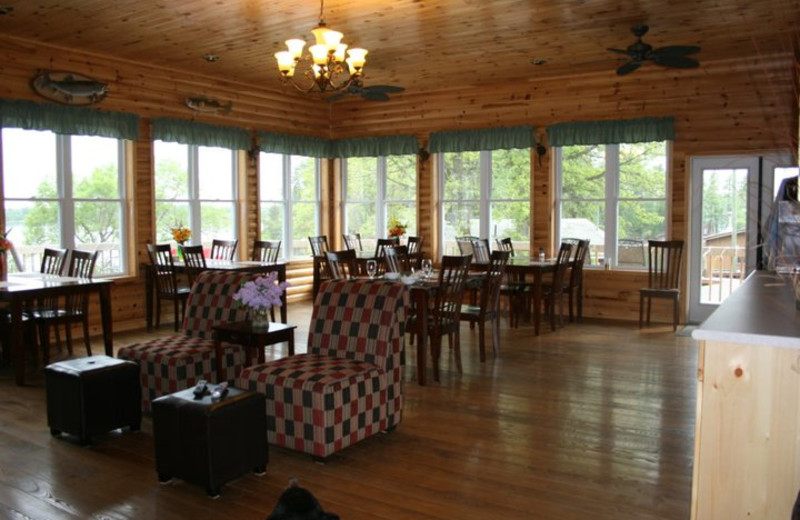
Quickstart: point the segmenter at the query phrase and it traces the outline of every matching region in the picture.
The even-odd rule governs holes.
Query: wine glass
[[[422,263],[422,267],[424,274],[425,279],[429,278],[432,272],[432,268],[433,268],[431,259],[423,259]]]
[[[377,264],[376,260],[372,259],[371,259],[366,262],[366,267],[368,276],[372,279],[375,275],[377,271]]]

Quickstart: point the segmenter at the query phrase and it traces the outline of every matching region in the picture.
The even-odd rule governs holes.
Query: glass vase
[[[253,329],[264,330],[269,330],[270,319],[269,308],[267,307],[260,307],[252,310],[251,315],[251,321]]]
[[[183,261],[184,257],[182,248],[184,244],[184,242],[178,242],[177,251],[177,256],[178,260]]]

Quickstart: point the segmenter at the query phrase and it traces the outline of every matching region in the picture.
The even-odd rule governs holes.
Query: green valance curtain
[[[131,140],[138,140],[138,116],[132,114],[106,111],[90,108],[38,103],[21,100],[0,100],[0,126],[26,129],[31,130],[45,130],[65,135],[77,135],[100,136]]]
[[[631,143],[674,140],[674,118],[667,117],[665,118],[645,118],[624,120],[562,123],[548,126],[547,130],[549,146],[558,146]]]
[[[293,135],[276,132],[259,132],[260,150],[265,152],[307,156],[321,158],[337,158],[416,154],[418,149],[416,138],[410,135],[394,136],[382,136],[336,140],[331,140],[314,137]]]
[[[417,142],[415,137],[410,135],[397,135],[395,136],[382,136],[337,140],[332,142],[332,156],[341,158],[354,157],[373,157],[395,155],[401,155],[416,154],[418,150]]]
[[[249,131],[240,128],[220,126],[216,125],[191,121],[161,118],[151,119],[152,133],[152,139],[192,145],[222,147],[220,148],[248,150],[251,146],[251,135]]]
[[[531,148],[535,145],[534,132],[534,127],[529,125],[473,130],[441,131],[430,133],[429,152],[434,153],[507,149],[518,149]]]
[[[277,132],[258,132],[260,151],[271,153],[278,153],[290,155],[297,155],[320,158],[327,158],[331,156],[331,141],[323,138],[285,134]]]

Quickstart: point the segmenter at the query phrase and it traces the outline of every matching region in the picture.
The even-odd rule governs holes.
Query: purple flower
[[[271,272],[267,277],[259,277],[251,281],[244,283],[232,298],[243,306],[249,307],[253,309],[268,309],[274,306],[280,307],[282,305],[281,296],[286,288],[290,285],[286,282],[277,283],[277,272]]]

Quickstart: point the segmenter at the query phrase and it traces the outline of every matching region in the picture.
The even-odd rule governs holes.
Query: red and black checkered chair
[[[408,306],[408,291],[403,284],[378,280],[349,279],[323,281],[315,301],[309,330],[308,353],[244,368],[237,380],[236,386],[266,394],[267,434],[269,443],[311,454],[314,458],[322,459],[376,433],[392,429],[401,421],[403,404],[402,365],[406,317]]]
[[[260,275],[233,271],[205,271],[198,275],[187,300],[181,334],[126,346],[120,349],[117,357],[139,363],[142,389],[143,411],[150,411],[151,401],[155,398],[194,386],[198,380],[204,379],[210,382],[233,381],[245,363],[246,353],[243,346],[222,342],[216,346],[212,336],[214,326],[223,323],[239,321],[247,319],[247,310],[232,300],[233,294],[238,290],[241,284]]]

